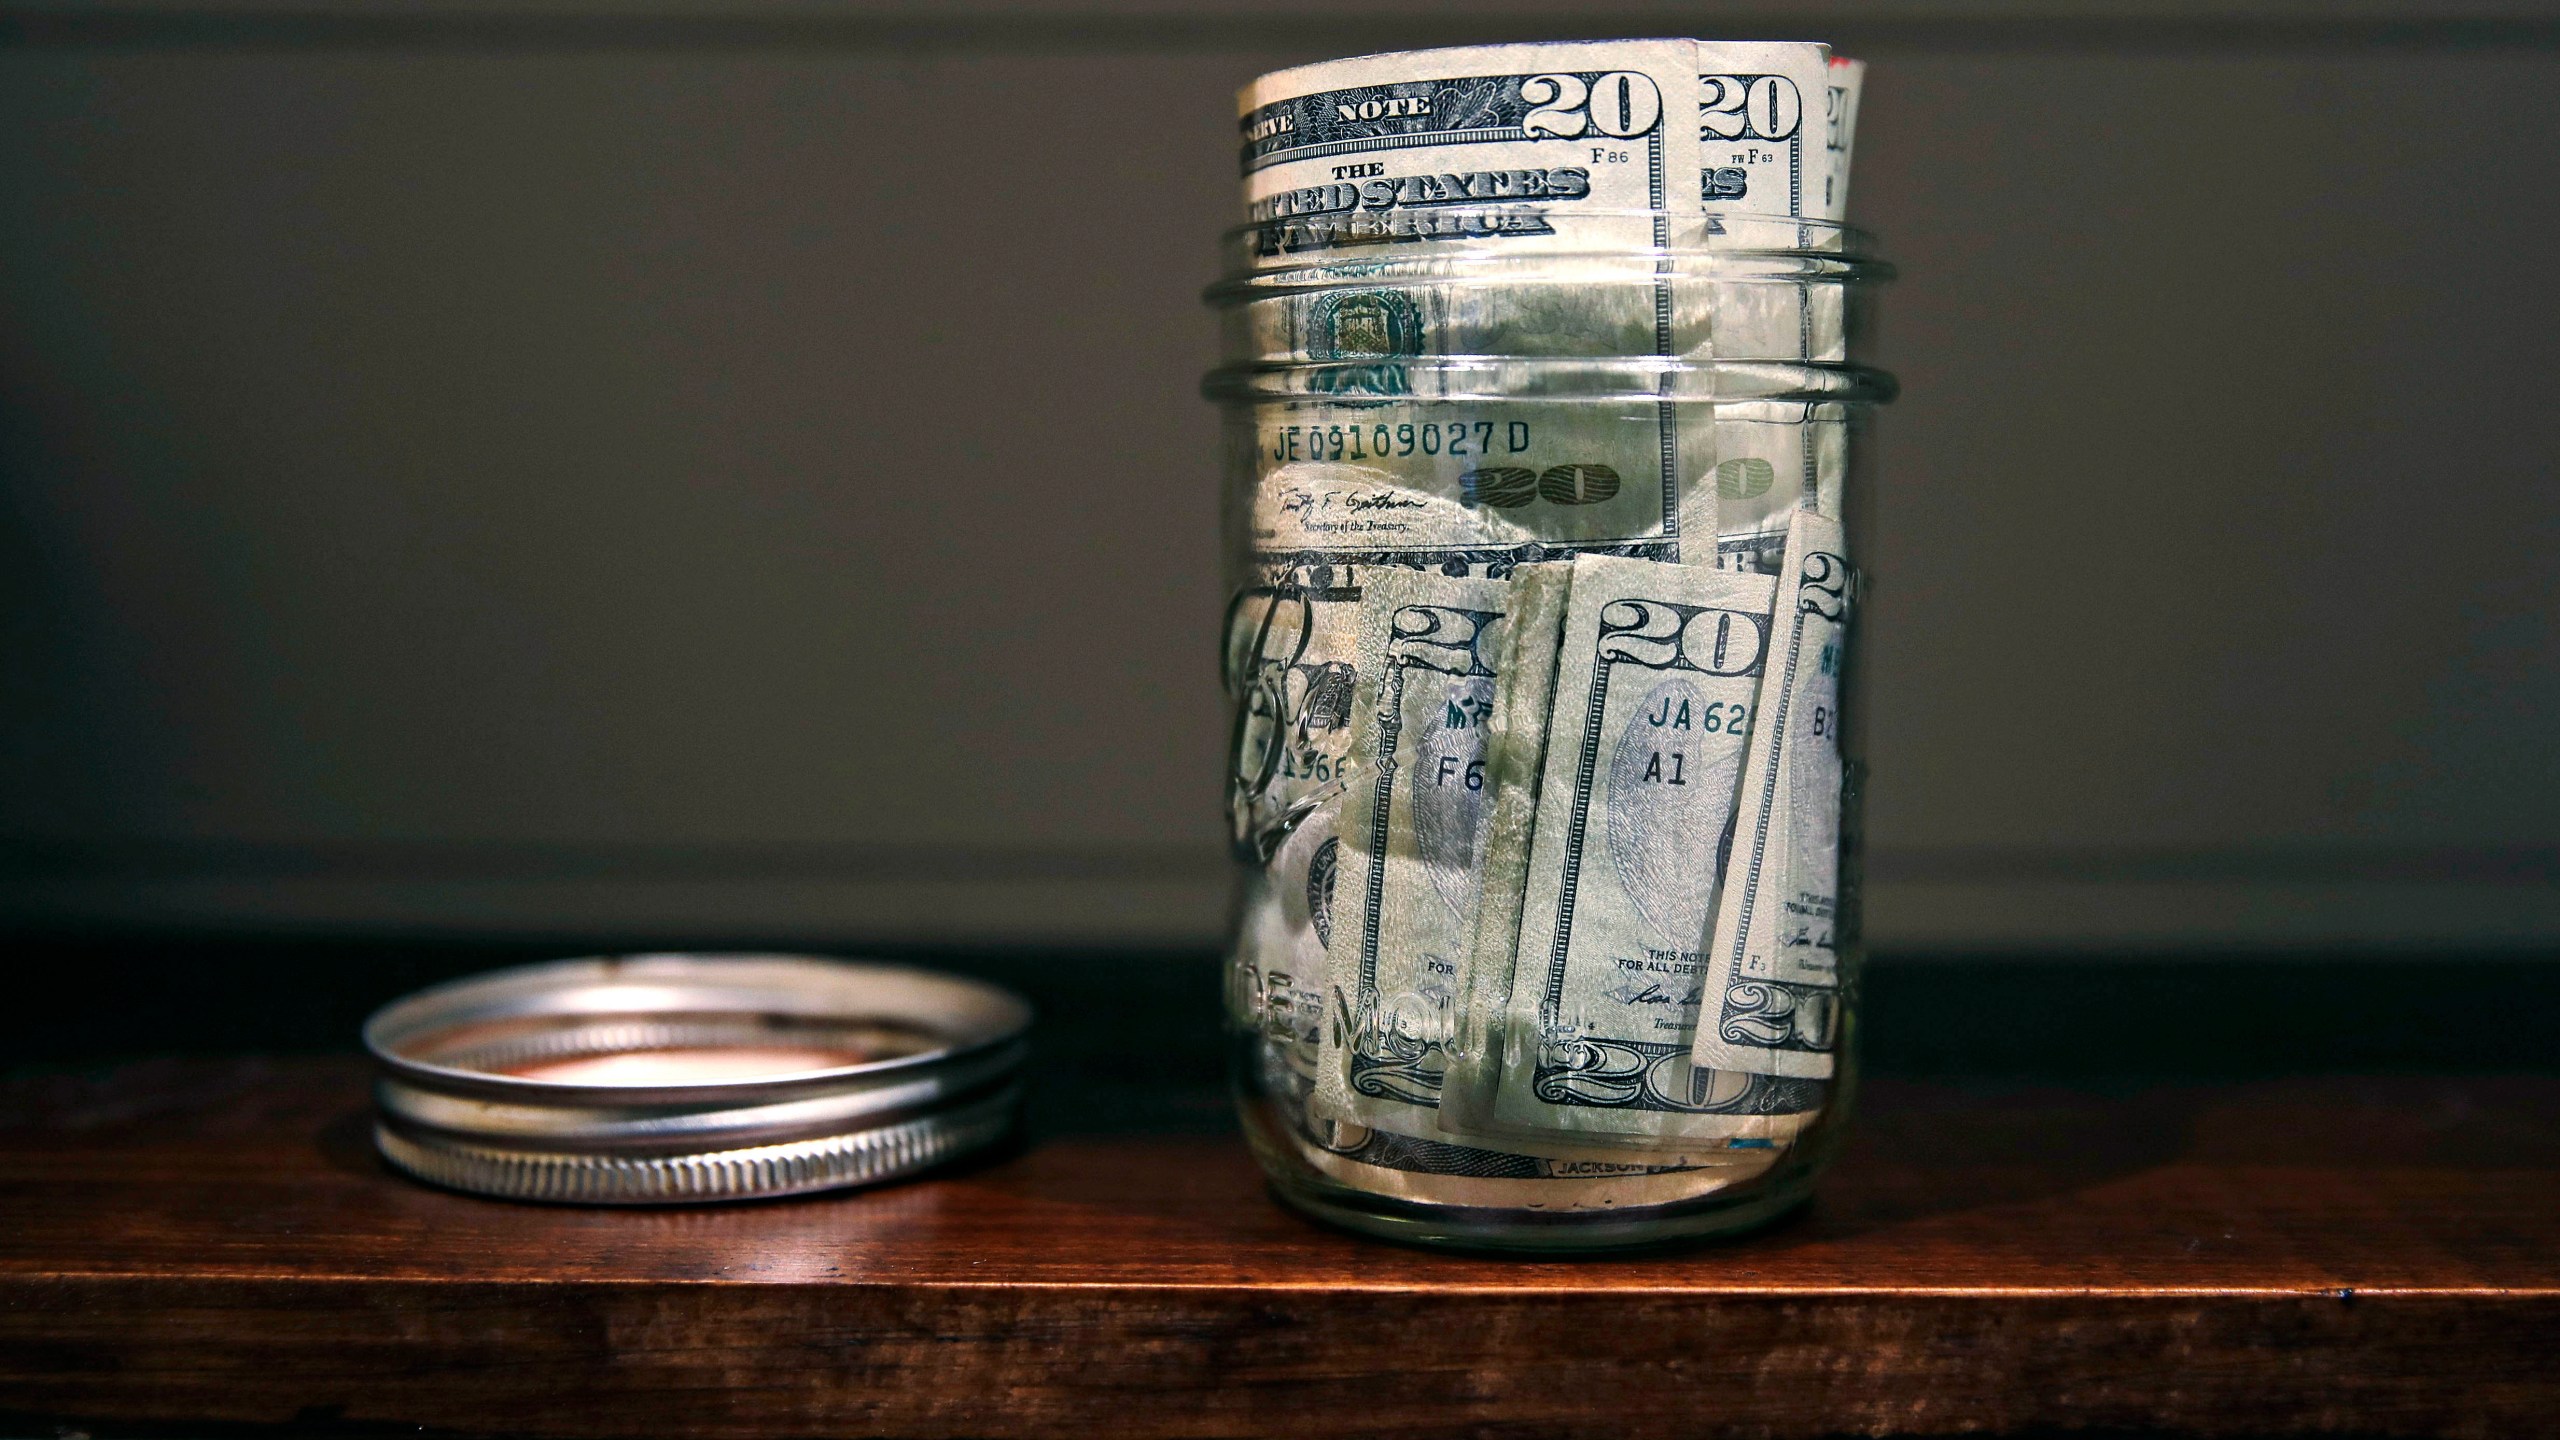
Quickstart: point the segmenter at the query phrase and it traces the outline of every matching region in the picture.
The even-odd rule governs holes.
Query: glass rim
[[[1318,220],[1375,213],[1434,216],[1495,217],[1537,222],[1549,228],[1520,234],[1559,234],[1604,223],[1619,225],[1653,224],[1700,232],[1702,243],[1656,247],[1704,253],[1811,253],[1874,258],[1878,233],[1844,221],[1708,209],[1565,207],[1533,199],[1471,201],[1393,212],[1369,212],[1356,206],[1298,216],[1272,216],[1233,224],[1220,231],[1221,241],[1235,245],[1292,220]],[[1416,236],[1407,243],[1451,244],[1500,236]],[[1837,248],[1816,248],[1816,238],[1788,238],[1791,231],[1798,237],[1838,237]],[[1620,247],[1610,247],[1617,253],[1636,253]]]
[[[1275,402],[1435,404],[1565,404],[1667,402],[1683,404],[1824,403],[1877,405],[1891,403],[1899,395],[1899,381],[1882,369],[1845,362],[1746,358],[1709,359],[1644,354],[1620,356],[1521,356],[1451,355],[1312,360],[1269,359],[1233,362],[1211,369],[1201,380],[1202,395],[1220,404]],[[1389,393],[1365,389],[1381,369],[1392,367],[1406,379],[1418,372],[1458,383]],[[1524,374],[1563,388],[1523,393],[1515,381]],[[1481,389],[1465,383],[1481,377]],[[1328,386],[1327,378],[1351,382]]]
[[[1270,240],[1275,228],[1293,223],[1283,218],[1231,226],[1218,239],[1222,274],[1200,294],[1214,308],[1325,290],[1406,286],[1713,283],[1863,287],[1897,279],[1897,268],[1873,254],[1873,235],[1846,223],[1658,211],[1532,212],[1532,207],[1469,206],[1444,208],[1435,215],[1481,222],[1514,218],[1540,229],[1508,232],[1477,226],[1463,233],[1366,235],[1298,247]],[[1627,226],[1653,226],[1651,239],[1628,244]]]

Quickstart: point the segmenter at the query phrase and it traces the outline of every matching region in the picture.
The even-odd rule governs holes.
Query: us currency
[[[1491,1122],[1491,1084],[1497,1072],[1483,1061],[1499,1047],[1499,1023],[1509,1001],[1560,647],[1575,567],[1568,561],[1520,566],[1510,581],[1509,618],[1487,735],[1487,772],[1491,806],[1481,832],[1483,857],[1477,909],[1462,976],[1459,1034],[1444,1087],[1441,1124],[1483,1131]]]
[[[1242,155],[1254,253],[1266,259],[1444,241],[1496,240],[1506,248],[1591,251],[1604,232],[1587,228],[1562,241],[1551,226],[1557,214],[1618,215],[1625,223],[1618,250],[1662,244],[1658,218],[1692,211],[1837,220],[1845,208],[1848,148],[1864,69],[1816,43],[1641,39],[1464,47],[1368,55],[1265,74],[1239,94]]]
[[[1319,1116],[1413,1135],[1431,1135],[1456,1017],[1461,964],[1473,926],[1481,868],[1480,823],[1487,807],[1486,743],[1510,587],[1505,582],[1408,572],[1379,576],[1364,591],[1356,652],[1360,675],[1351,740],[1352,774],[1340,821],[1338,915],[1328,952],[1325,1023],[1314,1104]]]
[[[1677,358],[1685,346],[1647,261],[1573,259],[1575,255],[1642,256],[1661,249],[1675,214],[1691,205],[1679,178],[1697,173],[1697,131],[1682,103],[1698,83],[1693,41],[1617,41],[1472,47],[1361,57],[1264,75],[1240,96],[1249,246],[1260,260],[1304,272],[1274,305],[1246,305],[1252,353],[1304,367],[1302,389],[1254,404],[1254,547],[1273,561],[1490,565],[1535,557],[1540,547],[1601,548],[1672,560],[1682,552],[1682,499],[1712,470],[1712,416],[1654,389],[1653,366],[1626,401],[1589,400],[1589,377],[1568,377],[1570,398],[1541,397],[1557,355]],[[1559,256],[1536,284],[1456,287],[1432,283],[1433,243],[1497,244],[1505,257]],[[1497,358],[1456,368],[1424,361],[1456,354]]]
[[[1248,354],[1301,369],[1302,383],[1252,406],[1256,548],[1274,562],[1485,563],[1557,547],[1678,560],[1705,542],[1690,511],[1720,462],[1709,374],[1662,371],[1652,400],[1552,399],[1554,386],[1586,396],[1593,376],[1552,363],[1562,357],[1799,358],[1837,344],[1807,337],[1802,285],[1788,272],[1735,283],[1683,275],[1649,257],[1666,245],[1703,246],[1714,227],[1758,216],[1781,225],[1768,245],[1802,244],[1788,223],[1819,212],[1832,185],[1828,49],[1810,44],[1633,41],[1485,47],[1364,57],[1266,75],[1242,95],[1250,243],[1269,263],[1292,267],[1291,282],[1229,312]],[[1667,175],[1714,146],[1693,199]],[[1524,267],[1517,285],[1484,277],[1506,263]],[[1464,262],[1450,262],[1432,241],[1457,242]],[[1427,361],[1475,356],[1458,368]]]
[[[1222,667],[1233,713],[1227,786],[1233,838],[1245,866],[1240,888],[1228,996],[1231,1020],[1311,1078],[1318,1053],[1326,956],[1337,884],[1338,827],[1354,680],[1347,649],[1317,617],[1328,607],[1352,603],[1359,591],[1328,576],[1310,585],[1294,584],[1284,573],[1279,583],[1248,586],[1230,601]]]
[[[1437,1119],[1442,1137],[1473,1146],[1582,1165],[1672,1164],[1687,1172],[1758,1173],[1781,1153],[1778,1145],[1734,1147],[1730,1135],[1701,1141],[1652,1136],[1630,1144],[1612,1136],[1577,1135],[1536,1125],[1506,1125],[1494,1116],[1492,1102],[1505,1043],[1504,1021],[1511,994],[1559,653],[1575,568],[1570,562],[1524,566],[1512,576],[1508,633],[1502,651],[1486,745],[1486,775],[1491,808],[1479,831],[1483,858],[1475,927],[1462,977],[1457,1043],[1451,1048]]]
[[[1361,1179],[1369,1188],[1450,1203],[1560,1203],[1558,1196],[1589,1197],[1582,1185],[1605,1179],[1618,1186],[1669,1173],[1674,1161],[1660,1156],[1525,1156],[1418,1125],[1421,1135],[1403,1135],[1317,1110],[1316,1089],[1328,1017],[1328,949],[1350,926],[1365,884],[1344,878],[1345,806],[1360,771],[1348,746],[1354,713],[1375,713],[1375,680],[1364,704],[1354,698],[1355,642],[1331,658],[1309,646],[1310,594],[1265,586],[1240,597],[1231,625],[1230,677],[1246,676],[1238,723],[1243,755],[1267,757],[1268,765],[1240,764],[1239,770],[1264,772],[1302,804],[1266,817],[1271,828],[1244,875],[1229,983],[1231,1013],[1240,1029],[1254,1038],[1262,1089],[1284,1113],[1274,1143],[1289,1145],[1319,1169]],[[1355,614],[1382,605],[1399,584],[1427,585],[1436,580],[1388,566],[1358,571],[1362,599],[1330,602]],[[1481,604],[1507,590],[1500,582],[1451,580],[1465,598]],[[1383,641],[1372,641],[1366,674],[1381,674]],[[1652,1192],[1610,1189],[1622,1204]],[[1521,572],[1562,572],[1561,565],[1533,565]],[[1381,952],[1391,964],[1403,960],[1401,949]]]
[[[1362,1190],[1425,1203],[1473,1206],[1519,1206],[1557,1211],[1624,1208],[1692,1199],[1754,1179],[1779,1157],[1774,1150],[1728,1156],[1711,1168],[1686,1165],[1679,1156],[1594,1150],[1546,1150],[1536,1153],[1444,1134],[1405,1135],[1323,1115],[1314,1101],[1315,1077],[1287,1042],[1265,1042],[1252,1051],[1259,1092],[1269,1103],[1246,1111],[1247,1132],[1257,1146],[1285,1150],[1310,1169]]]
[[[1664,255],[1641,250],[1560,255],[1477,246],[1381,255],[1364,252],[1296,264],[1289,272],[1228,286],[1226,350],[1298,367],[1309,379],[1295,399],[1364,393],[1427,398],[1423,387],[1452,375],[1474,389],[1544,381],[1536,369],[1505,376],[1490,357],[1589,358],[1664,356],[1702,365],[1712,359],[1837,362],[1843,358],[1844,312],[1837,275],[1813,275],[1793,252],[1844,250],[1845,230],[1829,223],[1714,214],[1671,218],[1662,225]],[[1463,359],[1465,367],[1380,367],[1419,359]],[[1571,216],[1556,216],[1560,235],[1578,236],[1584,226]]]
[[[1660,257],[1729,248],[1818,249],[1827,231],[1761,223],[1728,238],[1727,226],[1746,219],[1836,221],[1845,202],[1847,144],[1834,77],[1844,70],[1819,43],[1645,40],[1404,52],[1315,65],[1265,76],[1240,96],[1249,227],[1243,232],[1246,264],[1281,273],[1237,287],[1259,298],[1231,309],[1247,353],[1307,361],[1356,362],[1374,355],[1664,355],[1804,359],[1819,348],[1804,326],[1803,287],[1791,271],[1731,278]],[[1694,191],[1669,180],[1680,172],[1692,148],[1699,160]]]
[[[1719,214],[1782,217],[1837,224],[1846,216],[1858,108],[1867,68],[1865,63],[1831,53],[1828,46],[1795,42],[1698,42],[1702,206]]]
[[[1762,1076],[1822,1079],[1831,1075],[1839,1021],[1837,944],[1840,807],[1844,772],[1840,744],[1839,679],[1854,594],[1838,522],[1800,510],[1790,527],[1768,659],[1756,691],[1758,712],[1742,767],[1736,824],[1712,925],[1691,1059],[1697,1067]]]
[[[1283,834],[1269,859],[1246,868],[1241,881],[1234,949],[1228,974],[1230,1016],[1238,1028],[1257,1035],[1304,1074],[1312,1078],[1319,1055],[1327,961],[1337,883],[1339,795],[1328,797]]]
[[[1712,407],[1639,394],[1622,402],[1539,401],[1535,383],[1512,373],[1463,381],[1419,360],[1451,351],[1537,356],[1558,341],[1622,355],[1674,355],[1680,346],[1649,285],[1543,288],[1553,303],[1521,302],[1526,286],[1469,322],[1448,312],[1447,295],[1408,270],[1424,241],[1494,237],[1528,255],[1570,244],[1644,252],[1674,204],[1674,177],[1695,171],[1695,134],[1684,118],[1666,119],[1663,100],[1695,86],[1694,51],[1684,41],[1492,47],[1342,61],[1265,76],[1243,94],[1243,158],[1253,222],[1247,243],[1271,264],[1343,263],[1347,270],[1311,269],[1299,294],[1240,307],[1247,354],[1305,366],[1304,392],[1231,406],[1232,437],[1256,479],[1244,524],[1266,596],[1230,617],[1231,652],[1245,652],[1268,723],[1237,767],[1237,836],[1248,853],[1270,854],[1332,781],[1348,728],[1336,703],[1353,681],[1351,614],[1371,568],[1427,565],[1489,575],[1552,553],[1589,549],[1671,560],[1713,544],[1688,513],[1714,468]],[[1274,603],[1290,608],[1289,642],[1274,649],[1260,613]]]
[[[1363,590],[1375,577],[1402,569],[1393,562],[1352,564],[1318,553],[1260,563],[1260,578],[1231,599],[1226,625],[1225,670],[1233,713],[1227,786],[1232,838],[1244,865],[1229,974],[1229,1009],[1237,1026],[1258,1035],[1311,1084],[1320,1051],[1328,957],[1340,895],[1341,813],[1351,778],[1350,742],[1358,677],[1355,622]]]
[[[1348,618],[1356,608],[1364,568],[1320,562],[1297,566],[1257,558],[1260,579],[1231,597],[1226,618],[1222,670],[1233,714],[1229,745],[1228,806],[1239,858],[1265,865],[1326,805],[1339,803],[1356,680]]]
[[[1339,868],[1319,1065],[1307,1110],[1334,1155],[1350,1144],[1419,1161],[1460,1161],[1481,1172],[1488,1152],[1521,1153],[1569,1165],[1554,1172],[1583,1178],[1650,1173],[1669,1167],[1735,1163],[1729,1153],[1688,1157],[1604,1144],[1569,1144],[1552,1135],[1524,1148],[1450,1123],[1439,1113],[1458,1028],[1470,945],[1482,911],[1478,892],[1488,864],[1498,852],[1514,877],[1523,834],[1507,844],[1485,825],[1502,759],[1492,753],[1496,686],[1523,650],[1545,650],[1550,676],[1556,631],[1533,594],[1526,618],[1533,633],[1515,645],[1508,607],[1568,567],[1541,564],[1505,583],[1411,572],[1379,576],[1363,595],[1358,653],[1362,675],[1352,741],[1351,779],[1340,819]],[[1542,703],[1536,721],[1511,738],[1533,754],[1544,730]],[[1365,1130],[1431,1143],[1418,1149],[1364,1138]]]
[[[1438,420],[1367,412],[1326,424],[1256,407],[1229,420],[1268,465],[1235,519],[1256,574],[1231,606],[1226,627],[1229,683],[1238,712],[1229,800],[1238,844],[1247,859],[1260,863],[1342,782],[1357,667],[1354,622],[1365,583],[1373,575],[1420,567],[1492,578],[1544,558],[1586,551],[1705,563],[1715,555],[1714,406],[1637,402],[1490,402]],[[1611,426],[1639,427],[1689,452],[1660,462],[1659,471],[1630,478],[1602,460],[1572,460],[1613,442]],[[1375,463],[1383,445],[1401,472]]]
[[[1230,674],[1240,698],[1235,779],[1238,842],[1263,868],[1249,880],[1237,1003],[1312,1071],[1330,898],[1339,894],[1337,829],[1357,672],[1352,622],[1366,575],[1418,564],[1494,575],[1547,554],[1607,553],[1705,562],[1718,490],[1749,490],[1749,466],[1728,478],[1720,466],[1718,406],[1662,397],[1598,406],[1581,400],[1540,404],[1538,365],[1461,374],[1410,361],[1452,353],[1704,356],[1712,348],[1713,294],[1647,275],[1641,263],[1599,262],[1567,283],[1506,287],[1500,298],[1436,283],[1428,263],[1433,240],[1519,249],[1525,255],[1584,245],[1626,217],[1570,218],[1648,209],[1646,226],[1671,225],[1686,116],[1655,117],[1659,135],[1615,135],[1644,114],[1651,94],[1678,93],[1668,59],[1689,41],[1440,52],[1419,68],[1385,56],[1267,77],[1248,96],[1246,163],[1258,221],[1248,240],[1272,263],[1316,266],[1295,305],[1243,307],[1283,330],[1248,347],[1306,363],[1314,379],[1303,394],[1241,407],[1261,482],[1246,517],[1260,581],[1229,616]],[[1442,105],[1489,94],[1450,53],[1512,62],[1514,130],[1433,126]],[[1353,100],[1314,144],[1297,123],[1312,95]],[[1691,46],[1686,81],[1743,74],[1740,62],[1702,59]],[[1673,166],[1573,156],[1572,140]],[[1759,493],[1783,500],[1814,482],[1791,484],[1786,466]],[[1782,108],[1764,85],[1760,113],[1772,124]],[[1578,105],[1584,133],[1561,134]]]
[[[1826,224],[1808,228],[1802,236],[1804,248],[1816,251],[1843,251],[1849,248],[1845,222],[1858,108],[1863,92],[1866,64],[1833,55],[1830,60],[1823,121],[1824,177],[1819,199],[1807,212]],[[1845,284],[1830,283],[1800,286],[1804,325],[1802,359],[1816,363],[1843,363],[1848,357],[1850,289]]]
[[[1850,182],[1857,120],[1867,68],[1865,62],[1835,55],[1828,62],[1825,138],[1829,175],[1818,214],[1825,220],[1845,220]]]
[[[1696,112],[1700,139],[1701,207],[1735,213],[1791,217],[1823,217],[1832,165],[1820,127],[1828,102],[1830,47],[1802,42],[1696,42]]]
[[[1719,507],[1716,567],[1772,575],[1780,574],[1789,527],[1796,512],[1805,509],[1837,520],[1841,515],[1850,444],[1850,409],[1842,404],[1784,399],[1733,399],[1717,407],[1715,490]]]
[[[1842,250],[1858,109],[1866,71],[1865,63],[1826,53],[1817,78],[1798,45],[1730,46],[1725,75],[1702,74],[1702,143],[1710,207],[1732,230],[1725,243],[1743,249]],[[1722,503],[1718,566],[1775,573],[1789,513],[1800,505],[1836,516],[1845,461],[1846,420],[1836,405],[1811,415],[1812,406],[1719,397],[1715,487]],[[1709,347],[1732,371],[1766,359],[1838,364],[1847,358],[1848,287],[1840,283],[1808,283],[1775,267],[1759,283],[1739,278],[1723,286],[1713,310]],[[1742,170],[1761,197],[1744,205],[1716,203],[1718,161],[1755,159],[1760,171]],[[1724,396],[1751,392],[1755,385],[1726,372],[1717,381]],[[1788,142],[1773,151],[1756,132],[1782,132]]]
[[[1817,126],[1827,91],[1828,48],[1819,45],[1743,42],[1700,45],[1697,108],[1701,161],[1701,206],[1733,227],[1725,242],[1736,249],[1802,249],[1812,235],[1800,222],[1818,216],[1832,166]],[[1734,274],[1718,287],[1709,327],[1711,352],[1731,358],[1799,359],[1816,347],[1805,289],[1780,267],[1761,275]]]
[[[1703,960],[1694,947],[1709,920],[1758,691],[1775,584],[1769,577],[1582,557],[1572,563],[1507,997],[1481,1048],[1466,1052],[1443,1119],[1533,1150],[1542,1141],[1679,1151],[1691,1164],[1720,1151],[1763,1148],[1789,1140],[1821,1105],[1820,1084],[1697,1070],[1689,1054]],[[1499,966],[1499,930],[1480,927],[1474,967]]]
[[[1254,81],[1239,96],[1245,194],[1257,253],[1271,259],[1358,246],[1374,249],[1441,241],[1497,239],[1508,248],[1634,250],[1657,244],[1655,213],[1688,208],[1679,182],[1700,172],[1696,130],[1684,98],[1697,93],[1698,46],[1683,40],[1627,40],[1458,47],[1355,57],[1273,72]],[[1579,228],[1570,240],[1559,238],[1551,220],[1559,213],[1616,219]]]
[[[1526,1207],[1556,1210],[1639,1206],[1696,1198],[1756,1178],[1785,1153],[1777,1146],[1717,1153],[1701,1163],[1684,1154],[1619,1147],[1562,1145],[1549,1136],[1527,1145],[1450,1133],[1411,1135],[1327,1117],[1313,1101],[1312,1080],[1268,1046],[1258,1053],[1264,1072],[1260,1090],[1274,1102],[1267,1112],[1247,1118],[1263,1143],[1286,1147],[1313,1170],[1361,1189],[1427,1203]]]
[[[1362,694],[1352,748],[1355,781],[1344,809],[1339,915],[1331,951],[1324,1056],[1308,1112],[1328,1156],[1445,1176],[1509,1183],[1531,1179],[1628,1179],[1684,1169],[1682,1158],[1593,1145],[1514,1145],[1441,1116],[1444,1085],[1463,1046],[1477,930],[1502,914],[1516,931],[1528,856],[1527,794],[1533,803],[1572,565],[1531,563],[1500,583],[1417,574],[1379,579],[1362,599]]]

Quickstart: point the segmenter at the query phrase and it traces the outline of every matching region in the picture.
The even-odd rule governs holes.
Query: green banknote
[[[1692,1058],[1701,1067],[1762,1076],[1820,1078],[1831,1076],[1839,1025],[1840,957],[1838,943],[1841,805],[1844,775],[1841,741],[1840,679],[1855,589],[1838,522],[1800,511],[1790,527],[1768,655],[1755,700],[1759,712],[1740,778],[1736,830],[1722,879],[1723,900],[1715,915]]]
[[[1486,743],[1511,587],[1503,582],[1407,571],[1379,575],[1365,591],[1355,652],[1361,672],[1351,737],[1352,774],[1341,812],[1337,901],[1327,964],[1327,1011],[1315,1100],[1318,1115],[1413,1135],[1431,1135],[1458,1009],[1460,974],[1476,911],[1483,818],[1489,806]]]
[[[1504,922],[1488,914],[1480,923],[1469,999],[1503,994],[1499,1015],[1469,1016],[1461,1031],[1486,1037],[1464,1051],[1444,1121],[1533,1150],[1540,1143],[1644,1147],[1700,1157],[1785,1144],[1820,1105],[1819,1083],[1700,1070],[1690,1060],[1704,958],[1697,947],[1713,915],[1766,658],[1774,582],[1763,576],[1584,557],[1573,562],[1557,653],[1507,985],[1494,980]]]

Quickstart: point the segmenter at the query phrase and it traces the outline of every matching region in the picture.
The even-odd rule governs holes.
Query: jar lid
[[[507,1198],[597,1204],[692,1203],[809,1193],[900,1178],[994,1143],[1013,1127],[1031,1007],[1010,990],[962,977],[902,966],[789,956],[660,954],[568,960],[508,969],[424,989],[376,1011],[362,1033],[378,1067],[376,1145],[393,1166],[430,1184]]]

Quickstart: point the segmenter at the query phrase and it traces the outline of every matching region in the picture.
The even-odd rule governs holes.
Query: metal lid
[[[1006,989],[961,977],[899,966],[798,957],[660,954],[561,961],[503,970],[422,990],[375,1012],[362,1033],[378,1064],[376,1144],[392,1165],[431,1184],[510,1198],[605,1204],[684,1203],[797,1194],[884,1181],[916,1172],[997,1141],[1014,1124],[1031,1007]]]

